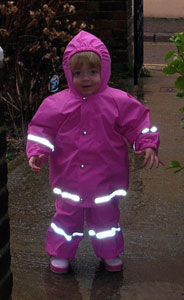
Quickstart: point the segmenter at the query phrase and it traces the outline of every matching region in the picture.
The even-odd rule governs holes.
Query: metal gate
[[[144,29],[143,16],[143,0],[134,0],[134,84],[137,84],[140,76],[143,64],[144,46],[144,37],[143,33]]]

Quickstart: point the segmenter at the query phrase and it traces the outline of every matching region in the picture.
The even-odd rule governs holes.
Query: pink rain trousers
[[[46,244],[46,252],[53,256],[71,259],[75,257],[79,244],[83,237],[81,236],[75,236],[75,233],[83,233],[84,217],[86,217],[86,221],[89,229],[94,231],[97,233],[111,232],[113,228],[120,229],[115,231],[113,236],[100,238],[97,238],[97,236],[92,236],[91,239],[93,248],[97,257],[104,258],[112,258],[118,256],[124,249],[124,243],[123,236],[122,232],[119,227],[119,218],[120,214],[118,206],[118,201],[114,200],[107,204],[96,208],[84,208],[73,206],[62,200],[58,198],[56,201],[56,212],[52,220],[51,224],[56,225],[60,232],[56,232],[50,225],[47,235]],[[68,236],[72,237],[70,241],[67,240],[63,231]]]

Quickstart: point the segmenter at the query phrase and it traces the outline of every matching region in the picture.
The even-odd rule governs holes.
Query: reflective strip
[[[145,128],[144,131],[143,129],[141,133],[144,134],[148,133],[150,131],[149,128]]]
[[[127,192],[125,190],[121,189],[122,190],[117,190],[112,193],[109,195],[101,197],[95,198],[95,203],[97,203],[97,204],[110,201],[113,197],[118,196],[126,196],[127,194]]]
[[[96,233],[94,230],[89,230],[89,236],[92,236],[98,238],[96,239],[101,239],[115,236],[116,232],[120,232],[121,230],[121,228],[119,227],[117,228],[113,227],[109,230],[108,230]]]
[[[150,128],[147,128],[143,129],[141,133],[144,134],[151,132],[154,133],[158,131],[158,128],[155,126],[153,126],[153,127],[149,129]],[[134,152],[136,149],[136,144],[134,141],[132,148],[133,147]]]
[[[66,233],[62,228],[58,227],[55,223],[51,223],[51,227],[54,231],[56,233],[59,235],[64,236],[67,241],[71,241],[73,237],[77,236],[82,237],[84,234],[83,233],[75,232],[71,235],[66,234]]]
[[[49,142],[50,141],[44,138],[40,137],[30,134],[29,134],[27,139],[31,141],[37,142],[48,147],[49,148],[53,151],[54,151],[54,145],[53,145]]]
[[[113,197],[118,196],[126,196],[127,194],[128,193],[124,190],[117,190],[115,191],[111,194],[106,196],[95,198],[94,202],[97,204],[106,202],[110,201]],[[76,202],[80,202],[80,197],[77,195],[72,194],[67,192],[63,192],[62,190],[58,188],[54,188],[53,191],[55,194],[60,195],[64,198],[66,198],[72,200]]]
[[[149,130],[153,133],[158,131],[158,128],[155,126],[154,126]]]
[[[58,188],[54,188],[53,191],[55,194],[60,195],[64,198],[70,199],[76,202],[79,202],[80,201],[80,197],[76,195],[68,193],[69,192],[62,192],[62,190]]]
[[[149,129],[150,128],[147,128],[143,129],[141,133],[144,134],[149,133],[147,132],[151,132],[154,133],[158,131],[157,127],[155,126],[153,126],[153,127]]]

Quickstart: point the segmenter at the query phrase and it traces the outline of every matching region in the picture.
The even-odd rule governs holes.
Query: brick
[[[86,10],[87,9],[87,5],[86,1],[78,1],[72,4],[75,6],[76,11],[79,10]]]
[[[73,19],[75,20],[79,20],[80,22],[84,21],[88,23],[89,23],[89,20],[91,20],[91,13],[88,11],[85,10],[81,10],[79,11],[75,14]]]
[[[120,38],[116,39],[118,38],[115,39],[114,37],[112,40],[111,38],[110,44],[112,48],[123,48],[124,46],[124,42],[123,38],[119,39]]]
[[[99,38],[103,39],[107,39],[112,37],[112,30],[110,29],[106,29],[108,30],[103,30],[99,31]]]
[[[120,29],[123,28],[121,29],[126,29],[127,27],[127,21],[125,20],[101,20],[101,27],[103,28],[107,28]]]
[[[96,18],[95,20],[92,16],[91,23],[93,24],[94,28],[94,32],[96,32],[97,37],[98,35],[98,30],[101,29],[102,29],[103,20],[99,20],[99,22]]]
[[[111,47],[114,48],[119,48],[121,51],[121,49],[126,50],[129,45],[129,41],[123,38],[123,35],[121,38],[117,38],[117,37],[112,39],[110,42]]]
[[[125,11],[127,7],[127,3],[124,1],[118,2],[120,1],[100,1],[100,10],[108,11],[119,10]]]
[[[95,11],[99,11],[100,10],[99,5],[99,1],[89,1],[91,2],[87,2],[87,9],[90,10]]]
[[[110,20],[114,19],[112,12],[113,11],[98,11],[100,12],[96,13],[97,21],[99,19],[103,19]]]
[[[117,10],[112,12],[111,11],[111,16],[113,19],[120,20],[125,20],[129,18],[130,17],[127,13],[126,11],[121,11]]]
[[[118,52],[114,51],[116,52],[113,52],[112,57],[112,62],[114,63],[118,62],[117,63],[125,64],[125,63],[127,64],[129,60],[130,56],[129,58],[129,55],[126,50],[119,50]]]
[[[120,39],[124,36],[125,30],[126,29],[122,30],[124,29],[113,29],[112,33],[113,31],[113,37],[116,38],[120,38]]]

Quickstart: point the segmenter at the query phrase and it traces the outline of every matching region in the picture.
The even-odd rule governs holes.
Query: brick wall
[[[132,62],[132,0],[103,0],[99,1],[79,0],[74,0],[69,2],[75,6],[76,10],[75,18],[81,21],[83,20],[94,25],[94,30],[90,31],[103,40],[107,47],[110,52],[113,63],[124,64],[128,64]]]
[[[9,219],[8,214],[8,200],[7,179],[7,166],[5,158],[6,146],[5,130],[4,123],[3,115],[4,109],[3,103],[1,102],[2,78],[2,74],[3,70],[0,68],[0,300],[7,300],[11,299],[12,281],[12,274],[10,270],[10,264],[11,260],[10,253],[10,247],[9,243],[10,235]]]

